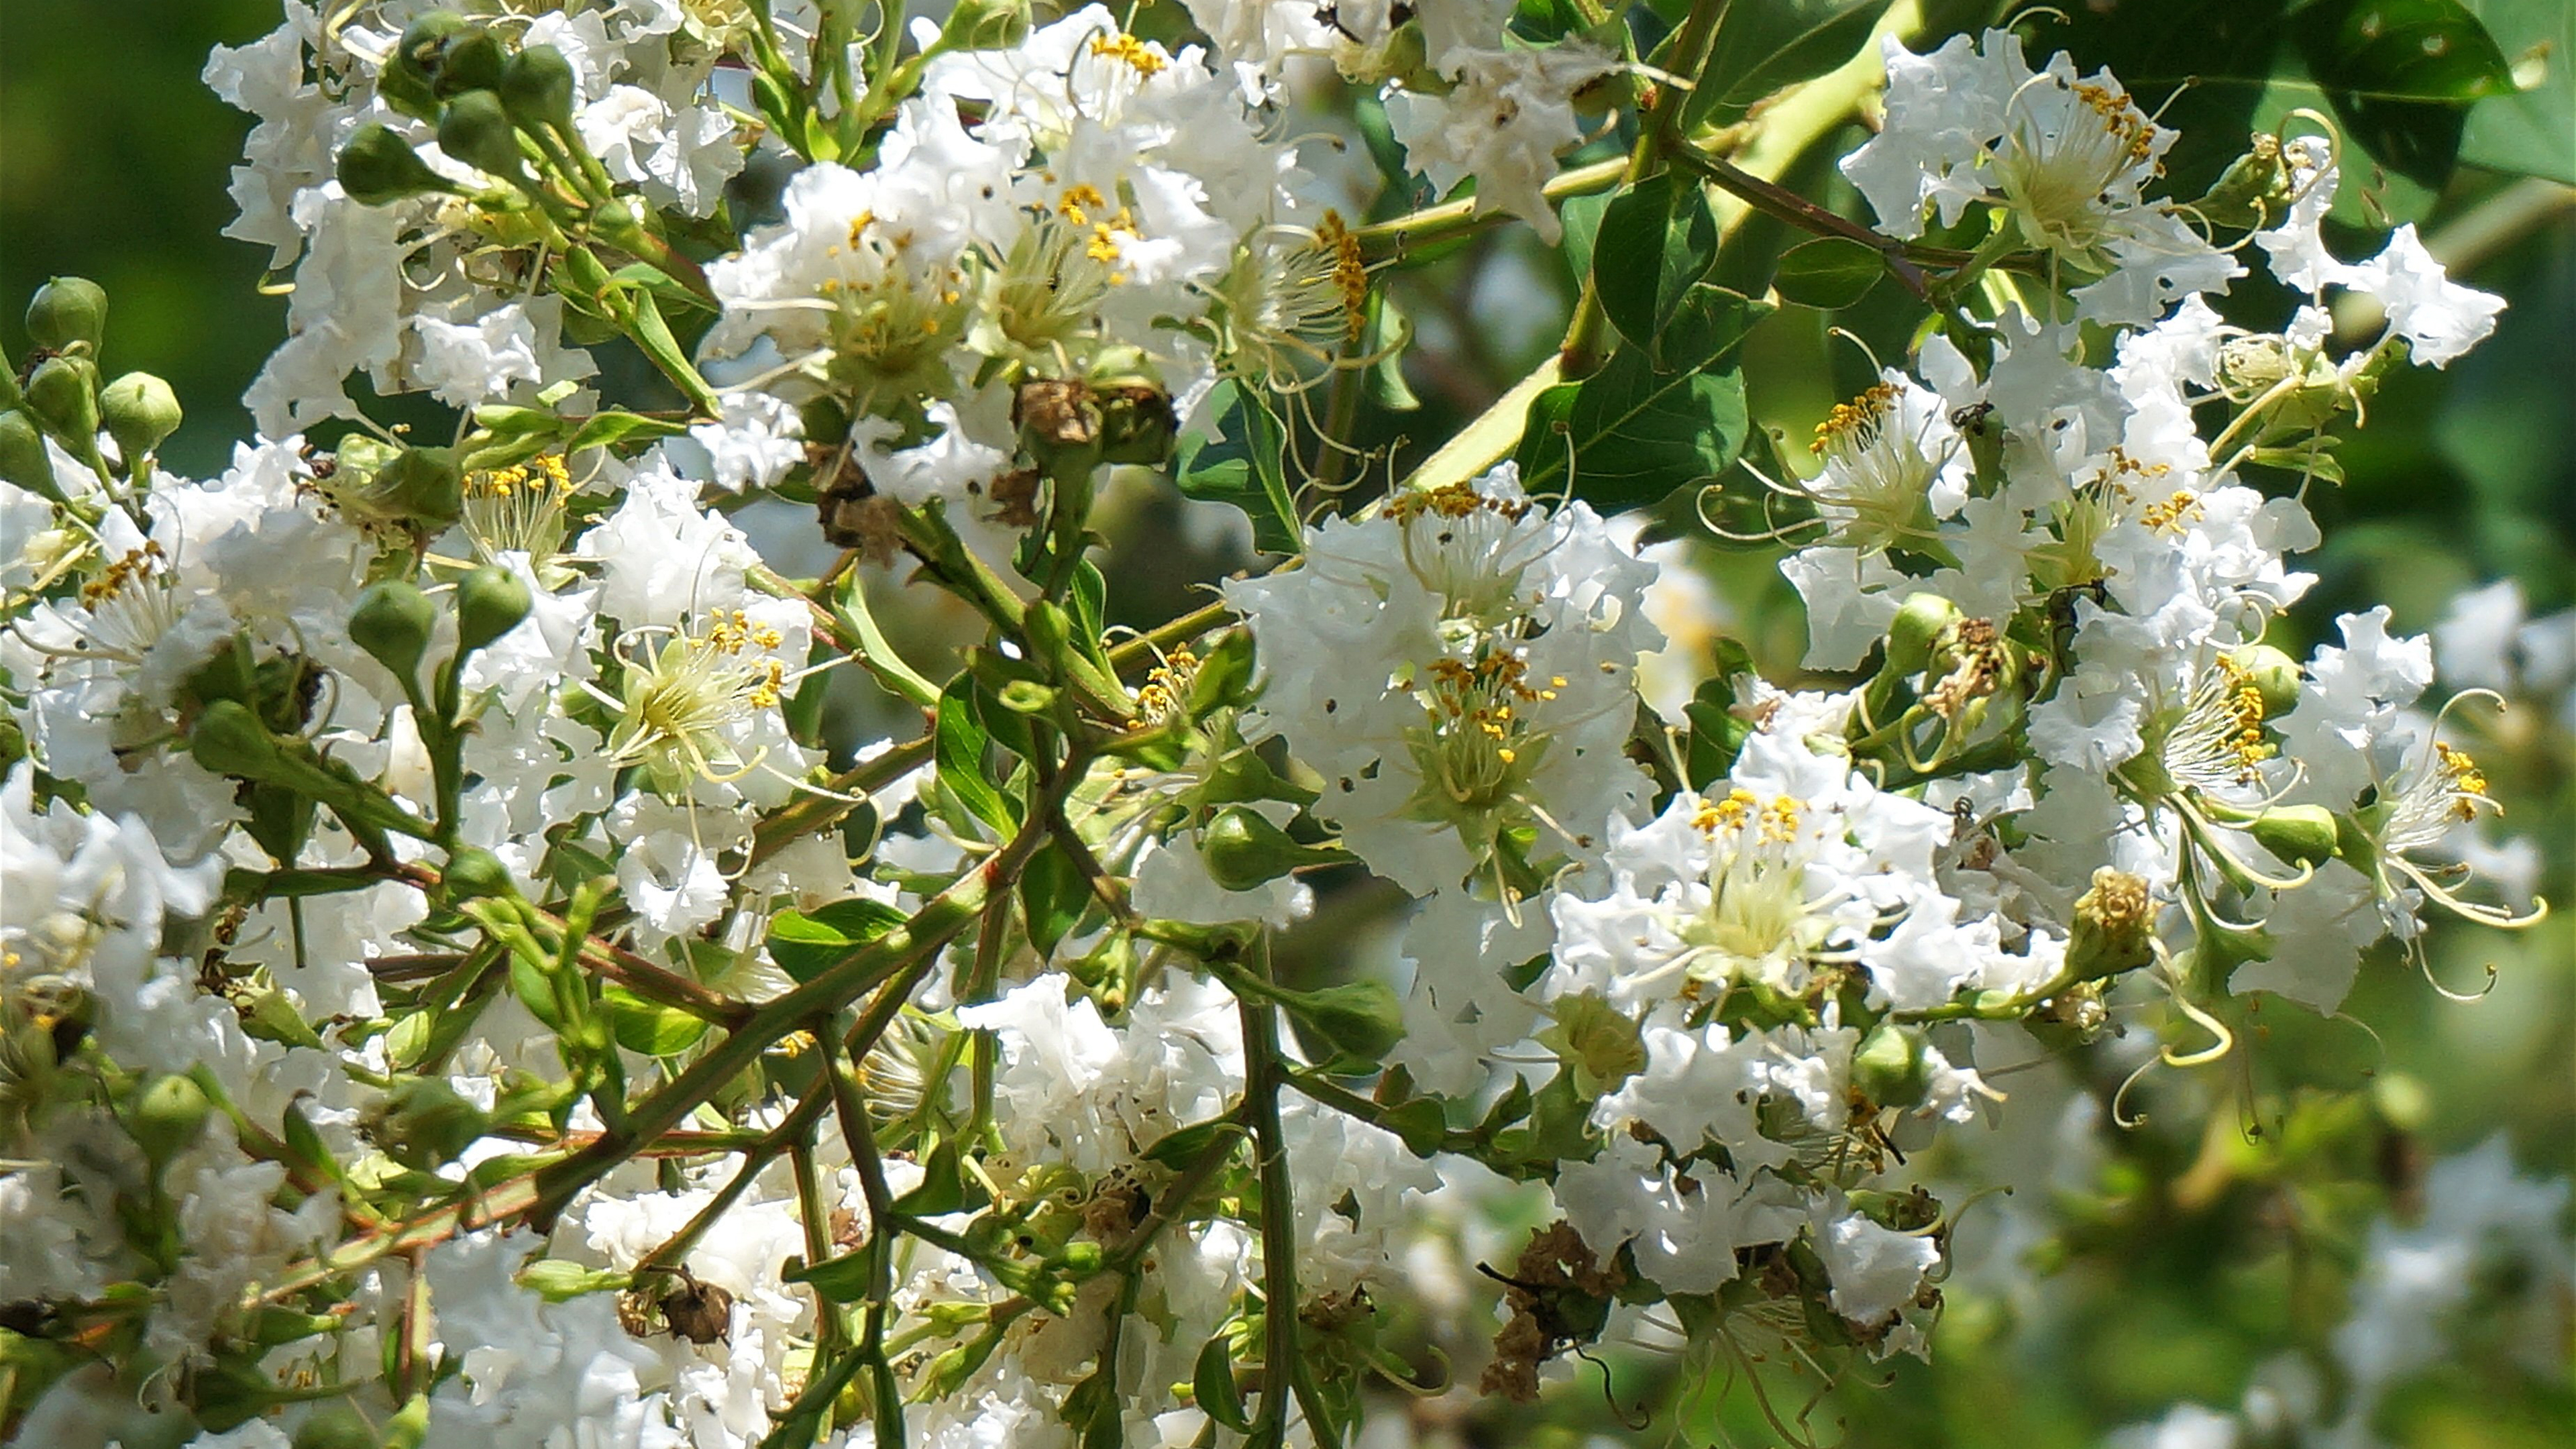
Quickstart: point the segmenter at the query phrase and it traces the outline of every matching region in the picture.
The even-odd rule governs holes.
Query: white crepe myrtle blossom
[[[1990,29],[1982,38],[1954,37],[1930,55],[1915,55],[1892,35],[1882,43],[1889,79],[1884,130],[1844,160],[1843,172],[1869,201],[1883,231],[1908,240],[1922,234],[1927,212],[1954,227],[1973,203],[1993,206],[2011,231],[2088,282],[2073,291],[2082,316],[2111,323],[2151,322],[2173,302],[2200,292],[2223,291],[2244,269],[2208,241],[2179,207],[2146,196],[2176,135],[2147,116],[2107,71],[2080,79],[2073,59],[2061,52],[2033,71],[2016,33]]]
[[[1444,194],[1471,175],[1477,179],[1476,210],[1502,210],[1528,222],[1543,240],[1556,242],[1562,227],[1541,189],[1557,172],[1557,157],[1587,135],[1572,102],[1577,91],[1615,70],[1613,57],[1578,41],[1547,47],[1512,47],[1451,53],[1443,68],[1454,72],[1454,88],[1436,95],[1395,88],[1386,97],[1387,116],[1397,139],[1407,149],[1408,165]]]
[[[1309,533],[1306,564],[1295,571],[1228,587],[1228,601],[1249,620],[1267,679],[1246,736],[1279,735],[1329,781],[1320,812],[1342,825],[1345,843],[1376,869],[1418,895],[1456,886],[1473,874],[1509,897],[1520,893],[1499,853],[1507,832],[1538,829],[1530,858],[1597,855],[1614,815],[1639,794],[1637,769],[1617,750],[1634,712],[1633,672],[1638,655],[1658,643],[1640,598],[1653,569],[1620,546],[1589,507],[1578,502],[1553,511],[1525,497],[1508,467],[1471,483],[1397,497],[1371,519],[1334,521]]]

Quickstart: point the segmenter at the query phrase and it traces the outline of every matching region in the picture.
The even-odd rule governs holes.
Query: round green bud
[[[2289,713],[2298,703],[2304,671],[2298,661],[2283,651],[2267,644],[2255,643],[2238,648],[2228,656],[2229,663],[2246,675],[2261,699],[2265,719],[2271,719]]]
[[[452,11],[434,10],[415,18],[405,30],[391,58],[379,74],[378,93],[397,109],[422,119],[434,119],[438,109],[438,78],[444,68],[444,53],[449,42],[467,28],[469,21]]]
[[[460,656],[480,650],[509,632],[528,616],[533,604],[528,588],[518,576],[505,569],[487,564],[470,572],[458,583],[456,597]]]
[[[150,1083],[137,1098],[128,1126],[132,1136],[153,1164],[165,1164],[179,1152],[194,1144],[201,1136],[212,1107],[201,1087],[187,1075],[170,1073]]]
[[[13,409],[0,413],[0,479],[34,492],[53,497],[58,491],[50,455],[39,427],[26,412]]]
[[[571,131],[575,88],[574,71],[560,50],[547,44],[530,45],[508,60],[499,77],[497,91],[509,116],[522,127],[548,126],[560,133]]]
[[[1104,1257],[1100,1243],[1087,1240],[1077,1240],[1066,1244],[1056,1256],[1057,1264],[1069,1271],[1079,1275],[1088,1275],[1100,1269]]]
[[[1917,674],[1929,665],[1933,649],[1944,634],[1964,617],[1957,605],[1948,599],[1928,592],[1909,596],[1890,625],[1885,651],[1887,672],[1900,677]]]
[[[80,348],[95,351],[102,342],[108,304],[105,292],[97,283],[81,277],[54,277],[38,290],[31,300],[24,318],[29,339],[39,348],[59,352]]]
[[[440,877],[450,897],[457,900],[474,899],[506,895],[515,890],[515,883],[506,865],[492,852],[480,847],[462,846],[452,851]]]
[[[351,639],[401,679],[412,681],[436,627],[436,607],[424,592],[405,580],[384,580],[363,590],[350,616],[348,628]]]
[[[99,427],[98,376],[95,365],[81,355],[64,355],[47,359],[34,370],[25,387],[27,409],[46,430],[80,452],[94,448]]]
[[[365,490],[367,511],[375,516],[400,519],[423,529],[442,528],[461,517],[463,476],[449,449],[406,448],[376,469]]]
[[[1401,1004],[1390,987],[1382,981],[1366,980],[1285,996],[1284,1001],[1290,1012],[1341,1055],[1371,1062],[1381,1061],[1404,1036]]]
[[[1851,1065],[1851,1082],[1873,1102],[1883,1107],[1906,1108],[1920,1103],[1926,1086],[1923,1044],[1919,1036],[1894,1022],[1882,1021],[1869,1032],[1856,1050]]]
[[[370,124],[357,130],[343,146],[336,160],[336,175],[347,195],[364,205],[379,206],[419,194],[454,190],[453,185],[430,168],[400,134],[384,124]]]
[[[437,93],[444,99],[479,90],[495,90],[500,85],[506,69],[506,52],[499,37],[488,28],[468,27],[449,38],[441,50],[434,82]]]
[[[351,1405],[340,1403],[321,1408],[298,1427],[291,1441],[291,1449],[382,1449],[381,1443],[363,1416]]]
[[[1213,880],[1229,891],[1250,891],[1312,862],[1313,850],[1300,844],[1259,812],[1238,805],[1219,811],[1200,832],[1201,855]]]
[[[279,746],[251,708],[233,699],[216,699],[205,707],[190,733],[190,753],[197,763],[214,773],[243,778],[259,779],[271,770],[279,758]]]
[[[128,466],[151,453],[179,427],[185,415],[169,383],[154,375],[139,371],[126,373],[107,385],[100,394],[100,411],[107,430],[115,440]]]
[[[2339,825],[2333,813],[2324,806],[2311,804],[2273,806],[2263,811],[2246,827],[2257,843],[2277,858],[2291,865],[2320,866],[2337,855]]]
[[[398,1162],[424,1171],[454,1160],[483,1135],[491,1124],[488,1115],[441,1079],[432,1077],[399,1077],[368,1115],[366,1127],[371,1138]]]
[[[508,179],[520,176],[523,162],[516,132],[497,95],[487,89],[464,92],[447,101],[439,113],[437,132],[439,144],[447,154],[496,177]]]

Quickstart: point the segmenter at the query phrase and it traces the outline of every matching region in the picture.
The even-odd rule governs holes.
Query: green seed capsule
[[[190,734],[190,754],[199,764],[214,773],[250,779],[261,778],[275,767],[279,759],[279,746],[250,708],[233,699],[217,699],[206,706]]]
[[[353,1406],[344,1403],[331,1405],[321,1409],[299,1426],[292,1440],[292,1449],[381,1449],[380,1442],[365,1419]]]
[[[369,586],[361,594],[351,614],[348,627],[351,639],[398,677],[411,680],[436,628],[436,607],[418,587],[401,580],[385,580]]]
[[[1213,880],[1230,891],[1250,891],[1314,861],[1315,850],[1300,844],[1259,812],[1243,807],[1232,807],[1218,812],[1200,832],[1201,853]]]
[[[68,355],[49,358],[36,368],[25,387],[27,409],[46,430],[69,446],[83,453],[94,448],[99,427],[98,375],[96,367],[85,356]]]
[[[79,348],[94,352],[101,345],[107,313],[107,296],[99,284],[81,277],[53,277],[33,295],[25,316],[26,332],[37,347],[57,352]]]
[[[138,371],[126,373],[107,385],[100,394],[100,414],[128,466],[156,450],[180,425],[185,415],[169,383],[154,375]]]
[[[487,565],[471,571],[457,586],[457,606],[460,657],[481,649],[513,630],[529,614],[533,603],[528,589],[518,576],[500,567]]]
[[[201,1087],[186,1075],[174,1074],[159,1077],[140,1093],[130,1117],[130,1133],[152,1163],[162,1165],[200,1139],[211,1105]]]
[[[2299,805],[2276,805],[2265,810],[2246,827],[2257,843],[2274,856],[2291,865],[2319,866],[2337,855],[2339,826],[2334,814],[2324,806],[2311,804]]]
[[[571,131],[576,82],[572,67],[560,51],[549,45],[539,44],[526,47],[506,62],[496,89],[509,116],[522,127],[549,127],[560,133]]]
[[[58,490],[49,453],[38,425],[26,412],[13,409],[0,413],[0,479],[48,497],[56,496]]]
[[[516,131],[498,96],[487,89],[459,93],[441,108],[437,132],[439,144],[447,154],[498,178],[511,179],[522,175],[523,162]]]
[[[353,133],[336,158],[336,175],[347,195],[364,205],[378,206],[419,194],[455,190],[452,184],[434,172],[401,135],[383,124],[370,124]]]
[[[516,888],[506,865],[491,851],[479,847],[464,846],[454,850],[440,876],[451,898],[459,900],[483,898],[508,894]]]

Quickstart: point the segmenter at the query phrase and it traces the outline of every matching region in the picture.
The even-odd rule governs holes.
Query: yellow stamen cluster
[[[1201,661],[1187,645],[1182,645],[1165,657],[1162,663],[1150,671],[1137,696],[1139,709],[1146,719],[1159,725],[1181,714],[1194,683]]]
[[[2126,94],[2098,85],[2086,83],[2074,86],[2074,95],[2101,117],[2106,130],[2122,139],[2126,154],[2131,162],[2145,161],[2152,152],[2152,122],[2134,104]]]
[[[2446,789],[2454,797],[2452,811],[2462,821],[2473,820],[2477,812],[2473,800],[2490,799],[2488,782],[2470,754],[2438,740],[2435,745],[2437,771]]]
[[[2189,524],[2204,516],[2197,495],[2189,490],[2176,490],[2163,500],[2149,505],[2141,511],[2140,521],[2152,531],[2179,533]]]
[[[2224,707],[2234,726],[2230,742],[2242,779],[2251,780],[2258,766],[2277,755],[2277,746],[2265,740],[2263,732],[2265,709],[2262,694],[2249,671],[2231,660],[2221,659],[2220,666],[2227,683],[2227,693]]]
[[[541,496],[550,495],[559,497],[573,490],[565,460],[559,454],[547,454],[506,468],[472,473],[465,480],[465,491],[470,496],[478,495],[499,498],[511,498],[523,492]]]
[[[1454,520],[1469,517],[1481,512],[1490,512],[1516,523],[1530,508],[1528,501],[1500,499],[1480,493],[1468,482],[1456,482],[1431,489],[1406,491],[1391,499],[1387,506],[1388,515],[1399,523],[1408,523],[1425,515]]]
[[[1104,219],[1097,214],[1109,211],[1110,202],[1098,189],[1086,183],[1078,183],[1065,191],[1058,203],[1057,212],[1074,227],[1088,233],[1083,249],[1086,257],[1105,266],[1113,265],[1122,259],[1121,237],[1133,239],[1140,235],[1131,210],[1122,204]],[[1128,279],[1124,272],[1111,271],[1106,278],[1111,285],[1123,285]]]
[[[719,612],[709,623],[697,643],[709,654],[737,656],[749,648],[776,649],[784,638],[774,626],[752,624],[744,611],[736,610],[729,614]],[[784,663],[774,657],[761,661],[757,677],[744,696],[756,708],[774,707],[781,697],[784,678]]]
[[[1823,422],[1816,426],[1809,452],[1820,456],[1838,443],[1876,427],[1895,406],[1899,391],[1893,384],[1881,383],[1867,389],[1850,402],[1836,404]]]
[[[147,540],[140,548],[130,551],[106,568],[100,576],[82,585],[80,593],[83,604],[94,608],[122,596],[132,585],[162,574],[166,569],[166,559],[160,543]]]
[[[1708,836],[1735,832],[1751,824],[1757,828],[1760,839],[1767,843],[1786,843],[1797,838],[1802,820],[1801,803],[1788,796],[1775,796],[1765,805],[1756,794],[1737,786],[1723,799],[1704,802],[1693,816],[1693,826]]]
[[[1118,60],[1125,63],[1142,78],[1149,79],[1158,74],[1169,64],[1166,58],[1149,48],[1146,43],[1131,35],[1122,33],[1112,37],[1099,37],[1092,40],[1089,48],[1091,56]]]
[[[2162,478],[2171,472],[2170,465],[2162,463],[2146,463],[2133,458],[2122,448],[2116,445],[2108,450],[2110,462],[2091,479],[2093,486],[2124,502],[2137,498],[2140,486],[2148,480]]]
[[[1368,277],[1360,243],[1337,211],[1327,209],[1316,234],[1316,247],[1330,258],[1332,285],[1340,298],[1345,317],[1344,323],[1345,343],[1357,343],[1364,329],[1368,288]]]
[[[1493,652],[1471,665],[1455,659],[1440,659],[1430,666],[1435,706],[1446,726],[1462,726],[1495,743],[1494,755],[1504,766],[1516,763],[1519,755],[1508,743],[1522,727],[1514,704],[1554,700],[1567,681],[1561,676],[1551,677],[1545,686],[1533,686],[1526,680],[1526,664],[1516,655]]]

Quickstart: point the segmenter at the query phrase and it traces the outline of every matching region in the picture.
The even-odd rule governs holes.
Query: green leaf
[[[1144,1159],[1177,1171],[1187,1166],[1222,1137],[1241,1137],[1245,1130],[1232,1116],[1191,1124],[1174,1130],[1157,1139],[1139,1154]]]
[[[909,1217],[933,1217],[982,1206],[986,1199],[961,1169],[956,1138],[942,1139],[923,1163],[924,1177],[918,1185],[895,1200],[894,1211]]]
[[[973,705],[971,677],[961,676],[941,694],[936,713],[934,753],[937,779],[955,801],[994,831],[1007,837],[1019,824],[1016,810],[991,781],[986,756],[991,740]]]
[[[622,442],[666,438],[686,433],[686,423],[652,418],[621,411],[597,413],[582,423],[565,445],[565,452],[576,452],[587,448],[606,447]]]
[[[1029,858],[1018,885],[1031,946],[1042,956],[1048,955],[1077,922],[1092,900],[1091,888],[1080,866],[1053,840]]]
[[[1211,398],[1210,414],[1225,437],[1216,441],[1194,433],[1182,436],[1174,466],[1175,483],[1187,497],[1230,503],[1243,511],[1252,523],[1255,547],[1265,552],[1284,553],[1296,551],[1303,529],[1286,477],[1286,429],[1266,398],[1231,379],[1218,384]]]
[[[853,898],[828,904],[809,915],[792,910],[780,911],[772,920],[767,944],[777,964],[799,983],[809,981],[849,955],[854,950],[885,935],[909,920],[898,908],[865,898]]]
[[[1728,125],[1742,119],[1754,104],[1784,87],[1828,74],[1860,52],[1891,0],[1763,0],[1729,6],[1714,39],[1711,62],[1683,109],[1682,122],[1686,131],[1705,123]]]
[[[1421,403],[1402,374],[1401,356],[1412,335],[1411,323],[1387,291],[1372,292],[1363,345],[1367,354],[1376,354],[1378,359],[1369,365],[1366,374],[1369,400],[1376,406],[1395,412],[1419,411]]]
[[[1196,1359],[1192,1382],[1193,1394],[1197,1407],[1219,1426],[1238,1433],[1248,1431],[1249,1422],[1233,1373],[1230,1340],[1220,1333],[1205,1344]]]
[[[1652,348],[1717,255],[1718,229],[1703,186],[1694,176],[1668,171],[1641,180],[1614,196],[1602,218],[1593,249],[1593,283],[1604,312],[1623,335],[1635,343]]]
[[[2441,185],[2453,170],[2462,145],[2468,102],[2515,92],[2511,70],[2491,34],[2459,0],[2322,0],[2292,13],[2291,30],[2309,71],[2354,139],[2389,168],[2429,186]]]
[[[1690,726],[1685,762],[1691,787],[1704,792],[1729,772],[1753,726],[1734,712],[1733,670],[1725,670],[1701,684],[1683,711]],[[1739,655],[1743,646],[1727,641]]]
[[[2461,161],[2506,172],[2541,176],[2576,186],[2576,74],[2576,8],[2560,0],[2464,0],[2495,40],[2521,88],[2515,95],[2490,97],[2473,106],[2466,120],[2459,155]]]
[[[1705,284],[1691,292],[1662,338],[1663,360],[1671,370],[1658,372],[1639,347],[1622,346],[1592,378],[1545,389],[1532,400],[1516,455],[1524,487],[1539,494],[1565,485],[1571,471],[1572,491],[1606,513],[1654,503],[1678,488],[1714,477],[1734,460],[1750,427],[1741,377],[1731,360],[1748,330],[1772,310],[1769,305]]]
[[[687,1048],[703,1036],[709,1023],[683,1011],[644,1000],[622,986],[611,984],[601,987],[601,1002],[616,1041],[627,1050],[654,1057],[667,1057]]]
[[[1821,237],[1789,249],[1779,261],[1773,285],[1782,298],[1795,304],[1821,310],[1838,310],[1856,304],[1873,289],[1886,272],[1883,255],[1876,248],[1847,237]]]
[[[1578,284],[1590,274],[1593,264],[1595,240],[1613,196],[1609,191],[1566,198],[1558,207],[1563,229],[1561,249],[1570,277]]]
[[[814,1263],[791,1268],[783,1274],[785,1281],[808,1284],[824,1297],[836,1303],[858,1302],[868,1294],[870,1277],[867,1249],[862,1249]]]

